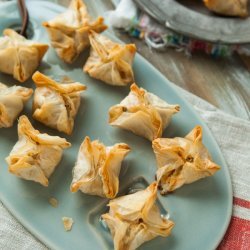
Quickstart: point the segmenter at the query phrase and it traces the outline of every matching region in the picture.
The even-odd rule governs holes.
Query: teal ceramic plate
[[[0,129],[0,172],[0,198],[13,215],[32,233],[45,244],[54,249],[112,249],[112,240],[108,231],[103,228],[99,220],[101,213],[106,211],[107,200],[95,196],[91,196],[80,193],[71,194],[69,190],[72,176],[71,174],[80,144],[87,134],[92,139],[98,139],[109,146],[118,142],[125,142],[131,146],[132,151],[123,163],[120,181],[122,193],[127,192],[130,187],[144,187],[154,180],[156,165],[150,142],[131,133],[109,126],[107,122],[109,107],[121,101],[129,93],[129,88],[111,87],[91,78],[82,72],[82,67],[89,52],[84,53],[78,61],[72,65],[66,65],[58,59],[53,49],[51,47],[39,69],[43,73],[54,76],[67,75],[73,79],[87,85],[88,89],[83,95],[80,110],[77,116],[73,136],[66,136],[73,146],[65,151],[62,161],[51,178],[49,187],[45,188],[38,184],[20,179],[8,173],[7,166],[5,159],[17,140],[17,124],[8,129]],[[159,197],[159,201],[176,225],[170,237],[166,238],[158,238],[143,245],[142,249],[192,250],[196,249],[209,250],[216,248],[225,233],[230,220],[232,208],[232,190],[229,172],[219,149],[208,128],[187,102],[177,93],[172,84],[144,59],[140,55],[136,55],[134,66],[136,81],[139,85],[152,92],[170,103],[178,103],[181,107],[181,112],[175,116],[163,135],[166,137],[183,136],[187,133],[196,125],[201,124],[204,130],[204,142],[211,153],[215,162],[222,166],[221,170],[214,176],[183,187],[167,197]],[[40,25],[42,21],[48,20],[65,9],[46,1],[29,1],[28,7],[34,32],[33,40],[48,42],[48,38],[44,29]],[[0,15],[0,33],[4,28],[19,24],[19,20],[15,2],[1,4]],[[65,232],[61,220],[63,216],[72,217],[75,223],[71,232]],[[65,136],[63,135],[32,120],[33,125],[41,131],[56,135]],[[9,85],[19,84],[9,76],[0,73],[0,81]],[[56,197],[59,202],[58,208],[53,208],[48,202],[49,197]],[[23,113],[31,117],[31,102],[29,102]],[[23,86],[34,87],[31,81],[27,81]]]

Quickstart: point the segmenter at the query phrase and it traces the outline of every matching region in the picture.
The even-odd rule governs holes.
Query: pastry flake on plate
[[[23,115],[19,118],[18,123],[18,140],[11,151],[9,155],[6,159],[9,168],[9,172],[17,176],[27,180],[31,180],[39,183],[44,186],[48,186],[49,182],[48,179],[52,174],[62,158],[63,150],[71,146],[72,145],[63,138],[56,136],[51,136],[34,129],[27,117]]]
[[[103,31],[108,27],[104,24],[104,20],[102,17],[98,17],[96,20],[92,20],[88,13],[87,8],[82,0],[72,0],[70,4],[68,9],[63,13],[57,16],[53,19],[47,22],[42,23],[46,28],[49,35],[51,41],[51,45],[55,48],[56,52],[61,59],[67,63],[72,63],[79,55],[83,50],[89,46],[89,41],[88,34],[89,30],[93,30],[99,33]]]
[[[178,137],[174,138],[159,138],[154,140],[152,144],[154,152],[156,156],[157,164],[158,169],[156,173],[157,180],[162,194],[165,194],[174,190],[182,186],[182,185],[191,183],[203,178],[214,175],[220,168],[217,164],[213,162],[211,157],[208,151],[202,142],[202,129],[200,126],[196,126],[190,133],[183,138]]]
[[[230,16],[237,16],[244,17],[248,16],[248,0],[203,0],[207,8],[215,13]]]
[[[170,122],[172,115],[176,114],[180,109],[179,105],[171,105],[161,99],[157,96],[149,92],[142,88],[139,88],[136,84],[132,84],[130,88],[130,92],[128,96],[123,99],[120,104],[112,106],[109,110],[109,125],[115,126],[131,131],[135,134],[146,138],[151,141],[161,136],[164,130]]]
[[[74,223],[74,220],[70,217],[62,217],[62,221],[64,226],[65,231],[71,231],[72,227]]]
[[[125,86],[134,82],[134,75],[132,67],[133,62],[136,51],[136,48],[134,44],[119,44],[112,41],[104,36],[91,31],[89,35],[91,46],[90,55],[83,69],[87,73],[92,77],[101,80],[106,83],[112,85],[121,86]]]
[[[18,86],[7,87],[7,86],[1,83],[0,84],[0,128],[4,127],[7,128],[7,127],[11,127],[18,116],[23,109],[25,104],[31,96],[33,92],[34,91],[30,88],[29,88]]]
[[[159,236],[164,237],[169,236],[174,225],[172,221],[162,217],[160,210],[156,204],[157,194],[157,183],[154,182],[144,190],[139,191],[135,193],[123,196],[110,201],[108,205],[109,207],[109,212],[102,215],[102,219],[105,221],[109,228],[113,238],[115,250],[133,250],[137,248],[145,242],[153,239]]]
[[[55,208],[59,207],[58,206],[58,200],[56,198],[52,197],[50,197],[48,201],[49,201],[50,205]]]
[[[78,155],[77,161],[73,170],[73,180],[71,186],[71,191],[74,192],[80,190],[84,193],[101,196],[102,197],[113,198],[117,195],[119,188],[119,175],[121,167],[122,161],[130,151],[129,145],[122,143],[118,143],[112,146],[106,146],[97,140],[91,142],[89,138],[90,137],[86,137],[80,147]]]
[[[53,128],[70,135],[72,132],[74,125],[74,119],[78,111],[80,105],[81,97],[80,95],[81,91],[85,90],[86,86],[80,83],[76,82],[59,83],[44,75],[37,71],[32,78],[35,83],[37,87],[34,92],[33,111],[33,118],[39,121],[49,127]]]
[[[2,37],[0,37],[0,72],[8,74],[13,75],[14,78],[20,82],[26,81],[33,73],[37,68],[44,55],[49,47],[47,44],[40,43],[30,40],[28,40],[11,29],[5,29],[3,33],[5,35]]]

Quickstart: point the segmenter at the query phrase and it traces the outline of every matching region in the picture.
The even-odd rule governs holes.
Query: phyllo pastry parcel
[[[33,73],[37,68],[44,55],[49,47],[47,44],[39,43],[34,41],[28,40],[11,29],[5,29],[3,33],[5,37],[0,37],[0,72],[8,74],[13,75],[14,78],[20,82],[26,81]]]
[[[56,52],[60,58],[64,61],[68,63],[72,63],[79,55],[83,50],[89,46],[89,41],[88,34],[89,30],[93,30],[98,33],[103,31],[108,27],[104,24],[104,20],[102,17],[98,17],[96,20],[92,20],[88,13],[87,8],[82,0],[72,0],[70,4],[68,9],[63,13],[57,16],[53,19],[47,22],[43,23],[47,30],[51,41],[51,45],[55,48]]]
[[[246,17],[248,14],[248,0],[207,0],[203,0],[207,8],[212,11],[218,14],[220,14],[228,16],[235,16]]]
[[[70,135],[72,132],[74,125],[74,119],[78,111],[80,105],[81,97],[80,95],[81,91],[85,90],[86,86],[80,83],[76,82],[67,82],[59,83],[44,75],[37,71],[32,78],[35,83],[37,87],[34,94],[33,109],[33,118],[39,121],[49,127],[53,128]]]
[[[109,123],[110,125],[119,127],[124,129],[129,130],[135,134],[146,138],[151,141],[161,136],[164,130],[170,122],[172,115],[176,114],[180,109],[179,105],[171,105],[161,99],[157,96],[149,92],[142,88],[139,88],[136,84],[132,84],[130,88],[130,92],[128,96],[117,105],[112,106],[109,110]]]
[[[182,186],[182,185],[191,183],[203,178],[214,175],[220,168],[217,164],[213,162],[210,155],[208,151],[202,142],[202,129],[200,126],[196,126],[190,133],[183,138],[178,137],[174,138],[159,138],[153,141],[153,149],[156,157],[158,169],[156,175],[160,190],[163,195],[174,190]]]
[[[18,116],[23,109],[25,104],[31,96],[33,92],[33,90],[29,88],[18,86],[7,87],[7,86],[1,83],[0,84],[0,128],[5,127],[5,128],[10,127],[11,127]]]
[[[112,235],[114,243],[114,250],[133,250],[137,248],[145,242],[149,241],[159,236],[166,237],[170,235],[171,231],[174,226],[173,222],[165,218],[161,217],[161,213],[160,210],[156,204],[157,194],[157,184],[154,182],[144,190],[139,191],[135,193],[123,196],[110,201],[108,205],[109,207],[109,212],[101,216],[108,226]]]
[[[17,176],[27,180],[31,180],[39,183],[44,186],[48,186],[49,182],[48,180],[61,160],[63,152],[63,149],[70,147],[71,145],[66,139],[56,136],[51,136],[45,133],[41,133],[33,128],[30,122],[27,117],[23,115],[19,118],[18,125],[18,140],[9,155],[6,159],[9,167],[9,171],[13,174]]]
[[[78,155],[77,161],[73,170],[73,180],[71,186],[71,191],[74,192],[80,190],[84,193],[88,194],[102,196],[100,197],[114,198],[117,194],[119,190],[119,175],[121,167],[122,161],[130,151],[129,145],[123,143],[119,143],[112,146],[106,146],[97,140],[91,142],[89,138],[90,137],[86,137],[80,147]]]
[[[124,44],[126,45],[116,43],[110,40],[106,37],[102,35],[96,33],[92,31],[89,36],[91,47],[90,55],[83,69],[87,73],[92,77],[101,80],[106,83],[112,85],[121,86],[125,86],[134,82],[134,75],[132,67],[133,62],[136,51],[136,48],[134,44]]]

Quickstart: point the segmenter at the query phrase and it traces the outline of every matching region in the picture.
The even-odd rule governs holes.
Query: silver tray
[[[216,16],[204,10],[206,8],[199,8],[201,5],[201,1],[196,1],[198,7],[194,6],[194,1],[189,1],[181,0],[183,1],[167,0],[134,0],[135,3],[144,11],[164,25],[168,28],[179,33],[195,38],[212,42],[232,44],[242,44],[250,42],[250,17],[244,19],[240,18],[230,17]]]

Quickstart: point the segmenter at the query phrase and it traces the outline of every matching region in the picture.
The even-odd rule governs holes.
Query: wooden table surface
[[[185,89],[206,100],[212,104],[230,114],[246,119],[250,120],[250,57],[236,55],[231,58],[223,59],[216,59],[204,54],[194,54],[191,58],[187,57],[184,53],[178,52],[170,48],[164,52],[158,52],[154,50],[150,50],[148,46],[141,40],[133,38],[128,35],[115,30],[112,30],[120,39],[127,43],[135,43],[139,53],[143,56],[150,62],[171,81],[177,85]],[[111,0],[84,0],[93,16],[103,15],[106,11],[114,9],[114,7]],[[65,6],[69,4],[70,0],[57,0],[57,2]]]

